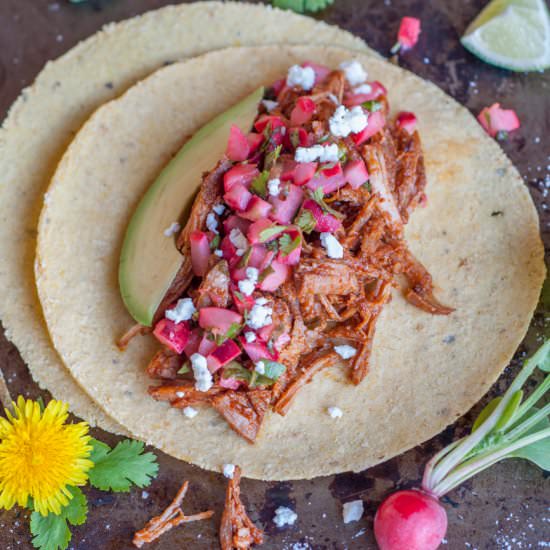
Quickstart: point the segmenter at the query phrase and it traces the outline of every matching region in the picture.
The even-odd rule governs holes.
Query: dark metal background
[[[496,101],[517,111],[523,127],[502,146],[524,176],[541,215],[541,229],[547,247],[550,242],[549,223],[544,188],[550,188],[550,73],[514,74],[485,65],[466,52],[457,39],[486,2],[482,0],[338,0],[318,17],[365,38],[370,45],[385,55],[394,43],[399,19],[406,14],[421,17],[423,29],[418,46],[402,57],[401,65],[438,85],[474,112]],[[364,472],[289,483],[273,483],[244,480],[242,488],[252,519],[267,531],[266,549],[375,549],[371,523],[378,504],[390,491],[419,484],[424,462],[438,449],[463,433],[482,405],[429,442],[397,458]],[[450,517],[446,549],[502,549],[550,547],[549,482],[537,467],[516,460],[499,464],[470,481],[443,499]],[[184,508],[189,514],[211,507],[217,511],[214,520],[190,524],[172,531],[150,547],[156,549],[217,549],[217,530],[224,499],[225,481],[219,474],[207,472],[159,453],[160,475],[146,492],[134,490],[129,494],[109,494],[87,489],[90,506],[88,524],[75,529],[71,547],[78,550],[129,549],[132,533],[168,504],[184,478],[192,483]],[[64,0],[0,0],[0,119],[23,87],[29,85],[47,60],[55,58],[109,21],[121,20],[169,3],[163,0],[94,0],[84,4],[71,4]],[[34,384],[16,349],[4,339],[0,328],[0,365],[8,380],[11,393],[49,397]],[[31,549],[27,516],[17,510],[0,513],[0,550]],[[362,520],[345,526],[342,521],[342,502],[362,497],[366,511]],[[271,521],[275,507],[288,504],[296,509],[299,517],[295,526],[277,529]],[[542,309],[536,316],[525,345],[518,352],[532,351],[536,341],[545,331],[545,316]],[[501,393],[515,371],[513,364],[492,391]],[[113,445],[118,438],[96,429],[93,435]]]

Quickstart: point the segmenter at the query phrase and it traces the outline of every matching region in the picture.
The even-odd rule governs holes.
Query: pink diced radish
[[[310,181],[306,185],[309,189],[314,190],[318,188],[322,188],[325,194],[332,193],[345,185],[346,181],[340,163],[336,163],[333,167],[324,169]]]
[[[302,67],[310,67],[314,70],[315,76],[315,84],[318,84],[324,80],[328,76],[331,71],[331,69],[323,65],[308,61],[302,64]]]
[[[204,329],[212,331],[214,334],[225,335],[231,326],[234,323],[242,324],[242,316],[238,313],[228,309],[212,307],[201,308],[199,312],[199,325]]]
[[[262,245],[257,244],[252,246],[252,251],[249,258],[248,266],[260,269],[265,260],[268,251],[266,247]]]
[[[316,162],[306,163],[298,163],[293,160],[287,160],[284,164],[280,179],[283,181],[293,181],[295,185],[302,186],[309,182],[315,174],[318,165]]]
[[[227,260],[230,266],[231,267],[235,265],[240,261],[240,257],[236,255],[237,250],[233,243],[229,240],[229,235],[226,235],[222,240],[220,246],[220,250],[221,248],[223,254],[223,258]]]
[[[341,222],[334,216],[328,213],[323,213],[322,209],[314,200],[309,199],[303,202],[303,208],[309,210],[312,214],[316,222],[315,230],[319,232],[327,232],[332,233],[341,227]]]
[[[264,135],[250,132],[247,136],[247,141],[250,149],[249,156],[256,152],[262,144],[264,140]]]
[[[246,267],[237,267],[233,269],[232,269],[230,274],[231,276],[231,280],[235,282],[237,282],[243,280],[247,278],[246,271]]]
[[[276,355],[270,351],[265,343],[257,340],[251,343],[247,342],[245,338],[241,337],[240,340],[244,350],[253,362],[256,362],[262,359],[276,360]]]
[[[368,101],[372,101],[387,95],[387,90],[379,81],[376,81],[368,83],[372,90],[368,93],[350,94],[346,95],[344,100],[344,104],[348,107],[356,106]]]
[[[257,336],[264,342],[268,342],[275,328],[274,324],[272,322],[272,324],[262,327],[257,331]]]
[[[268,275],[260,282],[258,286],[261,290],[271,292],[275,291],[280,286],[285,282],[290,274],[291,268],[287,265],[281,263],[275,260],[271,264],[270,268],[274,271]]]
[[[286,149],[294,149],[299,146],[304,147],[309,146],[312,139],[305,129],[302,127],[293,127],[295,128],[290,128],[284,137],[283,142]]]
[[[190,331],[188,340],[184,348],[185,355],[189,358],[198,351],[199,347],[202,337],[202,330],[197,327]]]
[[[232,186],[230,190],[225,193],[223,197],[225,202],[233,209],[241,212],[245,210],[253,196],[244,185],[237,183]]]
[[[346,180],[350,185],[353,189],[357,189],[363,185],[368,180],[369,176],[365,163],[362,159],[357,159],[347,163],[344,169],[344,176]]]
[[[396,125],[406,130],[409,134],[413,134],[416,129],[417,121],[415,114],[411,112],[406,112],[404,111],[397,114]]]
[[[261,235],[264,230],[269,228],[274,225],[271,220],[267,219],[260,219],[252,224],[249,228],[247,235],[247,239],[251,244],[255,244],[267,242],[276,238],[284,231],[283,227],[280,232],[279,232],[267,239],[262,239]]]
[[[253,195],[248,204],[245,211],[241,213],[241,216],[246,219],[253,221],[256,221],[260,219],[264,219],[268,216],[272,209],[272,205],[268,202],[256,195]]]
[[[235,215],[230,215],[223,223],[224,230],[226,234],[230,234],[231,230],[236,228],[240,230],[244,235],[247,232],[251,222],[239,216]]]
[[[227,192],[231,190],[234,185],[240,184],[246,187],[248,187],[253,180],[260,174],[255,164],[240,164],[234,166],[224,174],[224,191]]]
[[[277,261],[283,264],[288,265],[296,265],[299,263],[302,247],[301,231],[295,228],[292,228],[285,232],[290,238],[292,243],[295,239],[299,238],[299,243],[297,247],[288,254],[284,255],[282,251],[280,250],[277,257]]]
[[[273,345],[276,350],[279,351],[284,348],[284,346],[290,342],[291,338],[289,334],[287,333],[282,333],[275,341]]]
[[[518,129],[520,126],[519,118],[514,110],[510,110],[502,109],[499,103],[495,103],[489,107],[485,107],[480,113],[477,118],[480,123],[490,136],[494,137],[500,131],[509,132]]]
[[[175,323],[169,319],[163,318],[157,323],[153,332],[154,336],[163,344],[178,354],[182,354],[188,342],[190,335],[189,323],[185,322]]]
[[[195,275],[200,276],[204,276],[207,272],[211,253],[209,240],[205,232],[197,231],[193,231],[190,235],[190,245],[192,269]]]
[[[236,390],[245,382],[243,380],[239,380],[235,378],[224,378],[222,373],[222,377],[220,377],[219,382],[218,382],[220,386],[227,389]]]
[[[259,133],[261,133],[269,126],[272,131],[278,128],[284,127],[285,125],[281,117],[274,115],[262,115],[255,121],[254,126],[255,130]]]
[[[234,162],[241,162],[247,159],[250,152],[250,146],[248,142],[247,137],[242,131],[239,126],[232,124],[230,130],[226,152],[227,157]]]
[[[250,311],[255,303],[255,299],[253,295],[248,296],[238,291],[237,287],[232,287],[231,290],[233,301],[239,313],[244,314],[245,311]]]
[[[407,50],[413,47],[417,43],[421,29],[421,23],[418,18],[410,17],[403,17],[399,27],[397,39],[399,44],[400,44],[401,50]]]
[[[241,354],[241,350],[234,340],[230,339],[227,339],[219,346],[214,349],[207,357],[208,368],[212,373],[217,371],[217,370],[236,358]]]
[[[284,200],[277,197],[270,197],[269,202],[273,205],[273,209],[270,215],[271,219],[281,224],[287,224],[291,223],[303,200],[303,192],[301,188],[295,185],[290,184],[288,187],[288,194]]]
[[[206,334],[203,334],[203,336],[200,342],[198,349],[198,353],[206,357],[207,356],[216,348],[216,343],[212,340],[208,338]]]
[[[302,126],[310,121],[316,109],[316,105],[314,101],[310,98],[306,96],[302,96],[297,99],[295,106],[291,113],[290,120],[291,126]]]
[[[281,78],[273,83],[271,87],[272,88],[275,95],[276,96],[280,95],[279,94],[286,85],[286,78]]]
[[[270,266],[276,254],[274,250],[268,250],[259,268],[261,272],[262,271],[266,269],[266,268]]]
[[[368,139],[373,136],[381,130],[382,130],[385,124],[385,119],[384,115],[381,111],[377,111],[372,113],[368,117],[368,123],[364,130],[358,133],[351,134],[352,139],[357,146],[361,145]]]

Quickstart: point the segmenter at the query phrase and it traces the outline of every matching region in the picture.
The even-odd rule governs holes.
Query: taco
[[[55,347],[76,379],[103,408],[131,432],[175,456],[215,470],[225,463],[239,463],[248,476],[266,479],[301,478],[363,468],[390,457],[434,435],[475,403],[497,377],[524,335],[544,278],[543,254],[534,206],[515,169],[467,112],[432,85],[388,63],[337,48],[288,47],[225,50],[161,70],[94,114],[72,143],[54,176],[40,220],[36,272],[40,298]],[[117,268],[122,249],[122,272],[140,271],[134,279],[151,299],[144,302],[123,284],[124,301],[141,324],[135,331],[149,332],[148,323],[165,346],[161,350],[151,334],[134,340],[122,354],[113,343],[130,318],[118,291]],[[210,148],[218,155],[203,180],[173,171],[174,163],[194,174]],[[161,251],[180,259],[167,287],[163,287]],[[230,118],[262,98],[247,126]],[[181,176],[180,195],[170,195],[159,181],[177,181]],[[185,203],[201,187],[185,227]],[[170,164],[162,170],[187,136],[195,135]],[[225,122],[229,139],[220,140],[212,138]],[[413,129],[411,111],[417,115],[418,132]],[[147,372],[161,382],[152,388]],[[184,227],[177,239],[175,222]]]

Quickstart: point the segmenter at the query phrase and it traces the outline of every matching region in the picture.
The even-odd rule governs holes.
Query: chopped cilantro
[[[382,103],[374,100],[370,100],[363,103],[362,106],[364,108],[370,112],[376,112],[382,109]]]
[[[240,260],[238,264],[238,268],[240,268],[247,267],[252,253],[252,247],[249,247],[243,255]]]
[[[238,291],[234,291],[234,294],[237,299],[242,302],[246,301],[243,295],[243,294]]]
[[[226,365],[223,371],[223,378],[232,378],[238,380],[243,380],[249,383],[251,376],[252,372],[241,365],[241,364],[236,361],[232,361],[227,365]]]
[[[325,213],[328,213],[339,219],[343,219],[345,216],[341,213],[334,209],[324,201],[324,193],[322,187],[318,187],[313,193],[310,193],[311,198],[322,208]]]
[[[265,371],[263,375],[254,371],[249,382],[250,387],[263,386],[272,386],[286,370],[286,366],[278,362],[265,359],[260,359],[264,365]]]
[[[276,252],[278,252],[278,242],[277,240],[273,240],[271,241],[266,243],[266,248],[271,251]]]
[[[370,181],[368,180],[361,186],[370,192],[372,191],[372,187]]]
[[[296,148],[300,146],[300,134],[298,129],[295,128],[291,130],[290,135],[290,141],[293,147]]]
[[[265,198],[267,194],[267,182],[269,178],[269,170],[264,170],[253,180],[250,186],[250,190],[261,197]]]
[[[312,213],[309,209],[302,209],[298,215],[294,222],[304,233],[309,234],[315,229],[316,225],[316,221]]]
[[[287,256],[289,255],[300,246],[302,237],[299,233],[293,240],[287,232],[280,237],[279,242],[279,247],[280,251],[283,256]]]
[[[220,243],[220,237],[219,235],[215,235],[210,243],[210,250],[213,250],[217,249]]]
[[[287,226],[273,225],[275,226],[268,227],[260,232],[259,237],[260,243],[264,243],[283,232],[283,231],[287,229]]]
[[[243,325],[239,323],[233,322],[235,323],[232,323],[227,331],[224,336],[226,340],[235,338],[241,330]]]
[[[259,275],[258,280],[260,283],[265,280],[268,276],[275,272],[273,268],[270,266],[269,266],[263,270]]]
[[[278,145],[274,150],[268,153],[267,154],[265,158],[264,165],[264,170],[270,170],[276,162],[278,159],[282,150],[282,145]]]
[[[180,369],[177,372],[177,374],[185,374],[189,372],[190,372],[190,365],[189,361],[185,361],[187,362],[184,362]]]
[[[273,0],[273,6],[284,9],[289,9],[298,13],[315,12],[322,10],[333,3],[335,0]]]

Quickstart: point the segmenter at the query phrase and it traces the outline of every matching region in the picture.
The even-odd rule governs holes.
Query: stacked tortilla
[[[37,382],[94,426],[140,438],[177,457],[216,471],[225,463],[239,463],[247,476],[265,479],[305,478],[373,465],[431,437],[471,407],[497,378],[526,332],[545,275],[536,211],[516,170],[468,112],[434,86],[380,59],[352,35],[311,19],[259,6],[209,2],[165,8],[107,28],[48,65],[12,108],[0,134],[0,244],[3,260],[0,269],[0,315],[8,337],[16,344]],[[381,319],[374,347],[371,372],[360,387],[351,386],[335,370],[322,373],[303,390],[286,418],[271,413],[255,446],[240,440],[213,411],[204,410],[192,421],[148,396],[145,368],[155,346],[152,338],[140,338],[122,355],[113,343],[132,323],[119,295],[116,275],[121,244],[128,221],[140,197],[185,139],[259,85],[266,84],[284,75],[291,64],[309,59],[333,67],[350,58],[358,58],[372,78],[387,85],[392,111],[411,110],[418,115],[428,171],[428,207],[414,214],[405,234],[413,251],[432,273],[442,300],[457,309],[450,317],[433,317],[406,304],[398,292]],[[336,422],[323,411],[336,404],[345,414]]]

